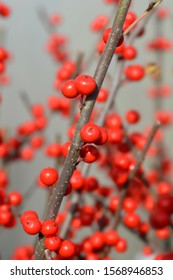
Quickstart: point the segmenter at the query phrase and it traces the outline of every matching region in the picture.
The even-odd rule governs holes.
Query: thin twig
[[[162,1],[163,0],[158,0],[157,2],[153,2],[149,3],[149,6],[148,7],[136,20],[123,32],[124,36],[128,34],[141,20],[151,12],[153,11],[153,9],[157,8],[159,4],[160,5]]]
[[[37,11],[38,15],[39,18],[41,22],[45,29],[49,34],[55,31],[55,26],[50,23],[52,22],[50,22],[48,14],[45,7],[44,6],[40,6]]]
[[[23,103],[29,114],[31,114],[32,104],[30,100],[27,92],[23,90],[23,91],[20,92],[20,97]]]

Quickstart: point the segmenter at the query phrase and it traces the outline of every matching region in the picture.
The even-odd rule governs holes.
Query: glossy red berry
[[[69,80],[67,81],[62,85],[61,90],[62,94],[66,97],[69,98],[73,98],[77,97],[78,93],[78,92],[75,86],[75,81],[73,80]]]
[[[73,190],[81,190],[79,189],[83,188],[84,184],[84,179],[80,173],[81,172],[77,172],[80,171],[76,169],[73,173],[73,174],[70,180],[71,185]]]
[[[98,141],[100,139],[101,135],[100,129],[97,125],[90,123],[85,124],[81,129],[80,134],[80,135],[83,141],[87,143],[94,143]]]
[[[38,219],[38,217],[37,213],[33,210],[27,210],[29,211],[25,211],[20,217],[20,221],[22,224],[26,222],[24,221],[28,218]]]
[[[41,229],[41,224],[39,220],[35,218],[31,217],[27,217],[29,218],[25,218],[23,223],[22,224],[24,230],[27,234],[34,235],[39,233]]]
[[[124,223],[127,227],[131,228],[135,228],[139,226],[140,220],[140,218],[138,214],[134,213],[127,213],[124,217]]]
[[[8,224],[12,218],[12,214],[10,210],[7,210],[3,209],[5,210],[0,210],[0,225],[4,226],[8,225]]]
[[[99,232],[96,232],[93,234],[92,235],[90,238],[90,242],[91,242],[93,248],[96,249],[101,249],[104,245],[104,237],[103,233],[98,231]]]
[[[50,186],[56,183],[58,179],[58,173],[55,168],[51,168],[50,167],[42,169],[41,173],[40,174],[40,179],[43,184],[47,186]]]
[[[47,237],[48,236],[52,235],[56,235],[56,234],[58,230],[58,225],[55,221],[51,220],[47,220],[43,222],[41,230],[42,234]]]
[[[49,250],[51,251],[55,251],[59,250],[60,246],[61,246],[61,242],[62,242],[60,238],[59,237],[55,235],[56,236],[50,236],[45,238],[44,243],[45,247]]]
[[[170,229],[166,227],[167,228],[163,228],[155,231],[156,236],[160,239],[165,239],[169,238],[171,234]]]
[[[79,75],[75,80],[75,86],[78,93],[82,95],[89,95],[93,93],[96,88],[96,83],[94,78],[88,75]]]
[[[59,254],[63,257],[65,258],[69,258],[75,255],[75,247],[74,243],[68,240],[64,240],[61,245],[59,250]]]
[[[131,212],[135,211],[137,207],[137,203],[136,203],[135,199],[134,199],[130,197],[126,197],[124,200],[123,205],[123,210],[127,212]]]
[[[99,145],[104,145],[108,140],[108,135],[107,131],[104,127],[100,126],[99,125],[100,133],[101,133],[100,137],[96,142],[95,140],[95,144],[101,146]]]
[[[126,67],[124,71],[126,78],[132,81],[138,81],[142,79],[145,75],[145,68],[142,66],[137,64],[135,65],[130,65]]]
[[[99,152],[97,148],[95,146],[91,145],[86,145],[83,147],[82,148],[80,152],[80,156],[82,157],[83,161],[87,163],[91,163],[95,161],[99,158]]]
[[[115,249],[118,253],[122,253],[126,251],[127,249],[127,242],[124,238],[120,238],[118,242],[117,243],[114,248],[115,248]]]
[[[115,246],[119,240],[119,236],[115,230],[108,230],[104,232],[104,240],[105,244],[111,246]]]

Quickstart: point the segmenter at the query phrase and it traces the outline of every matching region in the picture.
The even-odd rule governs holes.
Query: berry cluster
[[[4,230],[15,228],[19,220],[25,234],[37,237],[37,246],[27,244],[17,247],[12,253],[10,259],[15,260],[47,259],[58,260],[70,259],[93,260],[116,258],[130,248],[128,232],[145,244],[142,249],[142,255],[159,260],[173,259],[173,251],[171,247],[162,250],[150,242],[149,234],[159,242],[167,242],[171,237],[173,225],[173,194],[172,179],[173,163],[165,138],[167,129],[172,125],[173,119],[172,111],[164,109],[164,100],[171,97],[172,87],[163,82],[163,64],[164,52],[171,52],[173,46],[171,41],[162,34],[151,39],[146,46],[147,51],[156,54],[158,62],[149,61],[142,64],[138,59],[142,51],[136,47],[134,40],[142,38],[147,30],[145,22],[139,26],[138,21],[145,20],[145,12],[141,18],[131,10],[130,4],[130,9],[117,21],[122,28],[115,30],[115,26],[109,27],[110,17],[103,14],[96,16],[89,25],[89,28],[96,36],[101,34],[89,62],[85,61],[85,57],[74,59],[69,50],[69,40],[65,35],[60,33],[62,17],[59,13],[54,12],[46,19],[41,18],[49,33],[49,37],[46,49],[57,65],[53,86],[56,92],[48,96],[46,103],[40,102],[32,103],[27,94],[23,93],[22,100],[30,116],[27,120],[22,120],[20,124],[14,129],[14,133],[8,133],[4,127],[0,128],[0,227]],[[139,97],[145,90],[148,98],[153,106],[152,121],[156,120],[154,126],[142,126],[145,121],[144,112],[147,116],[148,111],[140,110],[133,94],[128,90],[128,95],[132,96],[132,105],[120,113],[116,107],[115,99],[120,88],[126,90],[124,86],[137,86],[144,78],[149,80],[153,85],[146,90],[140,85]],[[13,189],[9,191],[8,186],[13,184],[8,165],[22,162],[32,164],[39,153],[46,158],[48,167],[43,168],[40,160],[38,178],[32,178],[33,183],[26,192]],[[25,210],[27,199],[32,196],[37,187],[48,195],[49,201],[44,221],[39,214],[36,210]],[[0,50],[0,85],[8,84],[8,77],[5,72],[10,53],[1,45]],[[162,22],[168,18],[170,12],[165,8],[161,8],[152,13],[147,10],[148,16],[154,16],[160,30]],[[52,140],[48,130],[54,116],[58,119],[57,127],[58,135]],[[12,12],[7,5],[0,3],[0,16],[7,17]],[[117,9],[124,0],[104,0],[103,3]],[[92,62],[98,59],[98,65],[94,75],[81,73],[89,73],[89,67]],[[116,71],[109,68],[111,52],[116,63]],[[68,129],[59,130],[62,120],[68,123]],[[116,38],[115,34],[120,38],[117,45],[111,49],[111,45]],[[120,224],[124,230],[120,233],[119,228]],[[44,252],[44,256],[40,255],[40,251]],[[39,204],[43,204],[40,197]],[[133,258],[136,252],[132,252]]]

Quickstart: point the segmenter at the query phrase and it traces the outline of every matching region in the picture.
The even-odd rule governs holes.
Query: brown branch
[[[54,185],[52,195],[49,200],[48,207],[45,217],[45,219],[55,219],[58,212],[66,190],[67,186],[74,171],[75,170],[77,161],[79,156],[80,150],[83,144],[80,135],[80,130],[89,120],[97,98],[99,91],[101,87],[114,54],[114,51],[122,35],[122,30],[123,26],[129,7],[131,3],[131,0],[121,0],[113,23],[112,30],[109,40],[102,55],[101,56],[95,72],[94,77],[97,87],[93,94],[87,97],[81,109],[80,117],[78,122],[73,140],[71,145],[70,150],[65,161],[63,169],[59,178],[58,183]],[[44,253],[45,249],[44,244],[44,238],[42,237],[38,239],[35,254],[35,259],[44,259]]]

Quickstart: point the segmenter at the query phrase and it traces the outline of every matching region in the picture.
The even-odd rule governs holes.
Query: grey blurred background
[[[5,127],[12,133],[18,125],[24,121],[30,119],[30,115],[24,107],[19,94],[23,90],[27,90],[31,102],[40,102],[45,104],[49,95],[56,94],[53,84],[55,73],[58,68],[58,66],[45,51],[45,45],[49,37],[38,17],[38,7],[45,7],[49,15],[55,12],[62,14],[64,20],[57,30],[61,33],[69,36],[69,41],[72,58],[75,59],[77,52],[81,50],[85,52],[85,59],[89,58],[90,53],[98,39],[97,35],[90,32],[89,25],[92,19],[99,14],[111,15],[112,5],[105,5],[103,0],[60,0],[14,0],[12,1],[3,1],[12,8],[12,15],[7,19],[0,20],[0,27],[5,30],[5,37],[3,43],[13,55],[13,59],[8,65],[7,72],[10,76],[11,81],[9,86],[1,89],[3,97],[3,101],[0,114],[0,123],[1,127]],[[147,99],[146,90],[153,83],[147,78],[141,82],[129,85],[122,88],[119,93],[117,100],[117,104],[119,111],[122,115],[130,108],[139,109],[142,115],[142,119],[138,127],[142,130],[146,126],[151,124],[153,120],[153,104],[151,100]],[[9,190],[16,189],[26,190],[43,167],[53,164],[53,161],[44,157],[42,151],[37,153],[33,162],[11,164],[9,168],[10,180],[10,185]],[[17,245],[25,244],[28,242],[33,243],[34,238],[26,235],[22,230],[20,224],[13,230],[0,230],[0,249],[3,259],[8,258]],[[136,61],[139,61],[144,64],[148,62],[154,62],[155,58],[152,53],[150,54],[145,47],[147,40],[154,37],[154,17],[149,23],[146,30],[146,36],[135,43],[139,51],[139,56]],[[44,190],[38,189],[32,198],[25,204],[25,209],[35,209],[42,215],[45,207],[46,197]],[[59,118],[56,116],[52,118],[50,126],[47,131],[47,135],[52,142],[55,138],[55,133],[59,132],[67,126],[67,121]],[[173,55],[168,52],[165,55],[165,68],[164,83],[172,86],[172,77]],[[119,255],[118,258],[134,258],[134,245],[137,253],[142,246],[133,236],[129,235],[130,240],[127,254]],[[149,4],[148,0],[139,1],[134,0],[133,9],[139,16]],[[163,25],[165,36],[172,39],[173,18],[166,21]],[[171,127],[167,133],[166,141],[172,155],[173,154],[172,143],[173,132]],[[173,101],[172,96],[162,102],[165,109],[172,110]],[[165,0],[162,6],[168,7],[173,13],[172,0]],[[96,63],[93,63],[90,69],[90,74],[93,74]],[[67,139],[65,132],[62,140]],[[123,229],[121,229],[123,235]]]

